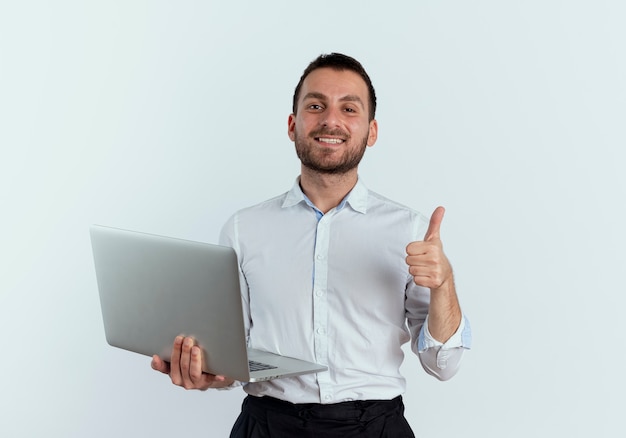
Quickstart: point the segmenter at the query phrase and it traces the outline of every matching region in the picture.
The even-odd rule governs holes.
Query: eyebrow
[[[346,95],[339,99],[339,101],[344,102],[355,102],[360,104],[363,109],[365,109],[365,105],[361,98],[357,95]],[[309,98],[315,99],[326,100],[327,96],[322,93],[316,92],[309,92],[303,97],[303,101]]]

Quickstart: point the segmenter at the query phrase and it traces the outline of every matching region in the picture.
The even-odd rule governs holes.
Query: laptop
[[[229,247],[166,237],[108,227],[92,225],[90,233],[106,340],[112,346],[149,356],[156,354],[168,361],[170,357],[174,338],[178,335],[192,336],[203,351],[203,371],[218,375],[224,375],[243,382],[254,382],[325,371],[327,367],[314,363],[247,348],[240,288],[238,263],[235,251]]]

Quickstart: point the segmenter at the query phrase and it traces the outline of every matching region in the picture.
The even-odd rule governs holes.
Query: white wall
[[[291,1],[55,1],[3,2],[0,8],[0,418],[3,437],[165,436],[182,429],[186,436],[226,436],[239,410],[242,392],[186,393],[149,369],[149,359],[109,347],[104,340],[87,229],[94,222],[215,243],[221,224],[234,210],[288,190],[300,167],[285,132],[293,88],[307,63],[322,52],[339,51],[357,57],[369,71],[379,94],[380,141],[366,155],[360,174],[370,188],[429,214],[440,203],[448,208],[441,235],[455,267],[462,302],[473,323],[475,342],[457,378],[443,384],[421,373],[416,357],[407,357],[407,417],[421,437],[469,437],[617,436],[622,429],[625,354],[620,341],[625,330],[623,269],[625,180],[622,172],[626,142],[625,4],[619,0],[571,1]]]

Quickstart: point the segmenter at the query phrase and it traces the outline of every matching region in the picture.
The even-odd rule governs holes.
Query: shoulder
[[[279,210],[283,204],[288,192],[284,193],[274,197],[250,206],[241,209],[235,212],[233,216],[245,216],[258,214],[264,212],[273,212]]]
[[[262,223],[264,219],[280,211],[288,192],[282,194],[253,205],[243,208],[238,210],[230,216],[223,226],[220,235],[220,243],[225,244],[232,245],[233,241],[237,239],[238,230],[241,224],[249,223],[252,225]]]
[[[423,214],[416,210],[410,207],[398,202],[391,199],[371,190],[368,190],[368,209],[382,209],[390,211],[394,211],[399,213],[403,213],[409,216],[416,218],[426,218]]]
[[[426,231],[428,227],[429,220],[427,216],[412,208],[373,191],[368,190],[368,212],[376,216],[386,216],[392,218],[396,221],[409,226],[411,230],[412,239],[421,239]]]

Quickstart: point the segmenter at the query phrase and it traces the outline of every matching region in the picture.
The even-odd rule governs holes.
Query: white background
[[[421,437],[601,437],[622,436],[624,404],[624,255],[624,149],[626,145],[626,6],[618,0],[440,1],[101,1],[4,1],[0,7],[0,435],[9,437],[210,436],[227,436],[243,397],[242,391],[193,393],[172,386],[165,377],[151,371],[148,358],[109,347],[104,339],[88,232],[89,224],[97,223],[216,243],[221,225],[233,211],[288,190],[300,168],[286,131],[293,89],[306,64],[321,53],[340,51],[358,58],[369,71],[378,93],[380,137],[362,163],[361,176],[369,188],[428,214],[439,204],[448,207],[441,234],[455,268],[462,305],[472,321],[475,340],[457,377],[443,384],[424,374],[412,354],[405,361],[407,418]]]

